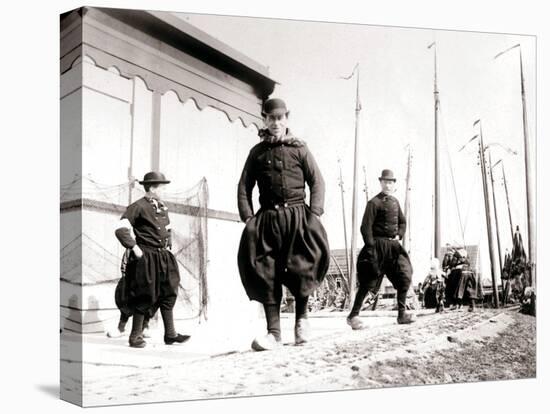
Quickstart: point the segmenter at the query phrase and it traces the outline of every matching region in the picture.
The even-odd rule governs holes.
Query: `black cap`
[[[285,103],[282,99],[275,98],[271,98],[264,102],[262,109],[262,116],[270,115],[271,114],[276,115],[280,115],[287,114],[288,110]]]
[[[164,174],[163,174],[159,172],[152,171],[145,174],[143,180],[138,182],[140,183],[138,184],[166,184],[171,182],[165,178]]]

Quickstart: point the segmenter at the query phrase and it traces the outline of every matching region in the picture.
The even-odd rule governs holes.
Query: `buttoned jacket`
[[[381,192],[367,203],[361,226],[361,231],[364,241],[367,246],[374,246],[375,238],[394,238],[398,235],[401,240],[403,238],[406,230],[406,221],[398,201],[395,197],[385,194]]]
[[[238,207],[241,220],[245,221],[254,214],[252,195],[253,189],[256,183],[258,184],[261,208],[265,209],[304,202],[306,195],[304,186],[307,182],[310,192],[310,207],[313,213],[319,216],[323,213],[325,190],[324,180],[316,163],[306,144],[287,133],[285,139],[276,142],[267,140],[263,140],[251,149],[244,166],[238,186]]]

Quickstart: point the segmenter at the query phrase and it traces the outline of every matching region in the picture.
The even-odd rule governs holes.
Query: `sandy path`
[[[242,352],[200,360],[179,363],[154,369],[127,369],[98,373],[103,367],[85,367],[92,379],[85,384],[85,405],[97,405],[274,394],[434,383],[516,378],[534,376],[535,370],[534,351],[535,347],[534,318],[519,315],[514,311],[483,310],[472,313],[464,312],[452,312],[421,317],[413,325],[403,326],[395,324],[383,325],[360,331],[347,331],[337,336],[323,336],[303,346],[286,345],[280,349],[268,352]],[[481,354],[487,366],[478,370]],[[508,347],[516,350],[514,354],[506,355]],[[490,373],[491,366],[497,367]]]

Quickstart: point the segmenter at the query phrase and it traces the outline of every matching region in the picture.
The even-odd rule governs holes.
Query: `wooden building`
[[[178,232],[176,251],[181,251],[182,299],[175,311],[176,320],[199,322],[223,317],[229,304],[232,312],[248,314],[251,305],[241,286],[236,261],[238,243],[242,228],[237,211],[236,192],[240,171],[250,148],[258,141],[261,103],[273,92],[276,82],[269,77],[267,68],[196,28],[171,13],[163,12],[84,7],[61,15],[60,21],[61,195],[61,328],[82,333],[103,332],[108,324],[115,323],[119,315],[114,302],[114,290],[120,275],[120,259],[124,251],[114,236],[114,230],[126,206],[144,194],[136,181],[149,171],[160,170],[172,181],[167,189],[172,225]]]

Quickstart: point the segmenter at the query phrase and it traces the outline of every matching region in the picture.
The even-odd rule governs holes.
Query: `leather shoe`
[[[348,316],[347,320],[346,318],[347,324],[351,326],[352,330],[361,330],[365,328],[365,327],[359,316],[354,316],[350,318]]]
[[[143,348],[146,346],[146,342],[143,338],[142,336],[138,336],[134,338],[130,337],[129,340],[129,346],[135,348]]]
[[[405,312],[400,312],[398,313],[397,322],[399,324],[409,324],[414,322],[411,315]]]
[[[281,341],[276,339],[273,334],[269,333],[263,336],[257,337],[252,341],[251,347],[253,350],[258,351],[273,350],[281,346]]]
[[[107,337],[112,338],[118,338],[124,335],[124,332],[122,332],[116,328],[111,330],[110,330],[106,332]]]
[[[301,318],[296,321],[294,330],[295,338],[295,344],[300,345],[305,343],[309,341],[309,337],[310,331],[309,326],[309,322],[306,318]]]
[[[183,343],[189,340],[190,339],[190,335],[182,335],[178,333],[176,337],[167,337],[165,334],[164,339],[164,341],[166,345],[171,345],[175,343]]]

